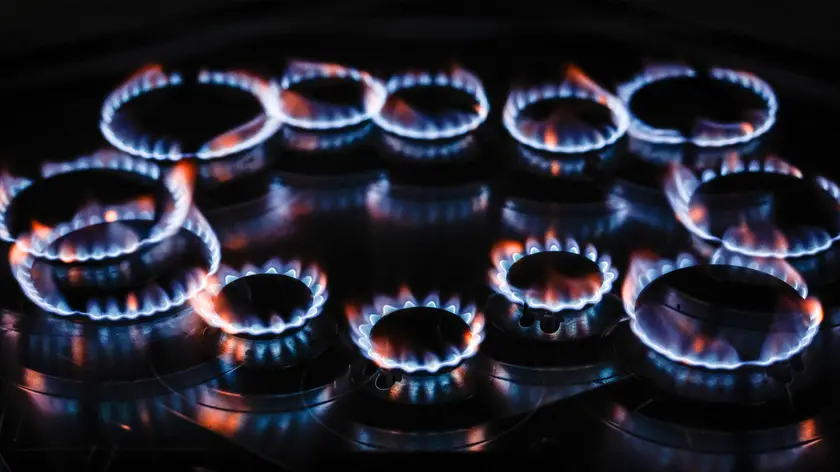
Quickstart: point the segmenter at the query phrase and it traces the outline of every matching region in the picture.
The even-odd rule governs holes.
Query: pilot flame
[[[510,92],[503,111],[503,124],[513,138],[523,145],[542,151],[571,154],[584,153],[599,150],[614,143],[626,133],[629,123],[629,115],[623,103],[619,99],[602,88],[576,67],[570,67],[563,82],[528,88],[515,89]],[[533,122],[522,117],[522,112],[535,104],[540,102],[561,99],[575,99],[591,101],[608,108],[611,112],[612,124],[604,130],[593,129],[591,133],[573,133],[557,129],[552,122]]]
[[[423,140],[447,139],[464,135],[478,128],[486,119],[489,113],[490,104],[480,79],[471,72],[457,66],[450,71],[431,72],[427,71],[408,72],[391,77],[384,86],[392,102],[387,101],[381,112],[373,116],[374,122],[385,131],[404,138]],[[418,87],[434,87],[454,89],[470,95],[475,100],[474,113],[449,114],[438,118],[425,115],[405,102],[393,96],[400,91]]]
[[[751,258],[719,249],[707,263],[741,267],[763,272],[785,282],[797,291],[801,298],[801,305],[797,307],[802,316],[792,320],[780,319],[774,321],[762,347],[761,354],[756,360],[743,360],[732,345],[724,337],[711,337],[700,332],[700,322],[690,317],[656,312],[657,306],[643,321],[639,317],[637,302],[643,291],[657,279],[674,271],[696,266],[700,264],[691,254],[681,254],[674,260],[660,259],[650,254],[637,254],[632,256],[622,290],[624,308],[631,320],[631,329],[643,343],[658,353],[675,362],[710,369],[732,370],[744,366],[766,366],[787,359],[801,351],[810,344],[818,330],[823,318],[822,307],[818,300],[808,297],[807,286],[799,273],[783,260]]]
[[[743,143],[750,141],[764,134],[772,128],[775,123],[778,109],[778,101],[770,85],[752,73],[720,68],[711,68],[708,73],[712,79],[736,85],[755,93],[764,103],[764,108],[760,110],[751,110],[745,114],[745,121],[730,123],[718,123],[707,120],[700,121],[690,136],[685,136],[680,131],[673,129],[658,129],[644,122],[632,114],[632,110],[628,110],[630,114],[629,134],[638,140],[660,144],[681,144],[689,142],[700,147],[720,147]],[[628,107],[634,95],[647,86],[661,81],[682,78],[693,78],[698,76],[698,72],[690,66],[661,64],[647,67],[638,75],[618,88],[618,95]]]
[[[100,130],[107,141],[116,148],[128,154],[148,159],[176,161],[185,158],[195,158],[203,160],[215,159],[235,154],[256,147],[268,139],[280,128],[281,123],[277,118],[279,103],[279,86],[250,73],[242,71],[222,71],[200,70],[195,79],[198,84],[212,86],[223,86],[242,90],[253,95],[263,108],[264,114],[239,127],[215,137],[196,150],[183,150],[178,140],[160,139],[124,131],[117,123],[124,106],[137,97],[160,89],[179,86],[184,83],[184,76],[179,72],[166,73],[160,65],[150,65],[135,73],[107,97],[101,109]]]
[[[705,205],[694,198],[701,186],[711,181],[731,175],[746,173],[760,173],[784,175],[794,179],[804,179],[803,173],[796,167],[777,157],[771,156],[761,159],[745,160],[736,153],[729,153],[718,166],[706,168],[697,173],[677,163],[671,165],[665,180],[664,191],[677,219],[694,235],[706,241],[721,244],[725,249],[752,257],[792,258],[816,254],[827,250],[840,235],[832,236],[824,229],[812,228],[802,228],[798,231],[787,234],[776,228],[769,222],[749,224],[746,220],[726,230],[722,236],[712,235],[710,227],[710,210]],[[840,189],[837,184],[823,177],[816,177],[816,183],[840,206]]]
[[[289,330],[303,326],[306,322],[320,315],[328,296],[326,289],[326,277],[314,264],[306,267],[299,261],[284,262],[279,259],[272,259],[259,267],[248,264],[237,270],[223,265],[220,269],[218,275],[210,280],[206,290],[192,299],[192,305],[196,312],[210,325],[219,328],[229,334],[235,335],[240,334],[256,336],[271,335],[279,335]],[[252,324],[247,326],[237,321],[233,321],[234,314],[217,311],[218,300],[224,287],[237,280],[260,274],[268,274],[300,280],[312,293],[311,303],[307,307],[296,310],[287,322],[278,315],[272,315],[270,325]]]
[[[280,80],[279,106],[273,109],[280,121],[297,128],[312,130],[325,130],[351,127],[369,120],[379,112],[386,101],[387,93],[383,84],[367,72],[337,64],[302,61],[292,61]],[[294,86],[305,82],[325,79],[347,80],[360,83],[364,86],[363,103],[358,107],[343,107],[332,104],[316,103],[291,90]]]
[[[588,305],[600,302],[604,294],[608,293],[618,276],[618,271],[612,267],[611,258],[605,254],[600,256],[594,246],[588,244],[584,245],[582,253],[580,244],[573,239],[568,239],[564,245],[557,238],[550,230],[541,241],[530,237],[524,243],[517,241],[504,241],[496,245],[490,253],[494,266],[490,273],[491,288],[513,303],[526,305],[532,308],[543,309],[555,312],[566,310],[579,310]],[[509,271],[514,264],[523,259],[544,252],[567,252],[585,257],[598,267],[601,276],[597,278],[587,277],[573,278],[561,280],[562,288],[554,287],[548,284],[541,289],[513,287],[508,280]]]
[[[93,242],[88,244],[78,245],[65,241],[56,245],[56,241],[74,232],[96,225],[138,220],[153,221],[155,217],[155,204],[153,198],[144,196],[120,204],[104,205],[93,202],[84,206],[67,222],[60,223],[52,229],[33,221],[31,231],[12,237],[5,223],[5,216],[8,205],[0,208],[0,235],[5,239],[14,241],[19,250],[35,257],[68,263],[113,259],[134,253],[143,248],[161,242],[177,232],[186,219],[192,204],[194,170],[188,163],[181,163],[168,172],[164,172],[154,164],[111,151],[101,151],[91,156],[87,156],[68,163],[55,164],[51,163],[43,165],[42,177],[45,181],[59,175],[104,169],[138,175],[160,181],[166,188],[172,200],[171,207],[167,208],[150,230],[147,236],[141,238],[133,232],[128,232],[123,239]]]
[[[364,356],[382,368],[392,370],[396,369],[408,373],[424,373],[433,374],[443,369],[457,366],[464,360],[476,355],[484,336],[484,318],[474,305],[462,305],[462,301],[456,297],[444,302],[434,292],[419,302],[407,287],[403,287],[396,298],[381,296],[376,297],[372,305],[363,307],[347,306],[346,314],[352,331],[352,339]],[[425,307],[443,310],[461,319],[469,328],[466,340],[466,347],[462,350],[453,346],[449,354],[442,358],[430,353],[420,360],[406,352],[382,352],[382,349],[372,342],[371,335],[372,328],[385,317],[395,312],[416,307]]]
[[[10,251],[9,259],[12,272],[26,296],[39,307],[48,312],[64,316],[82,315],[95,320],[107,320],[112,321],[138,318],[164,312],[182,305],[207,286],[208,278],[218,270],[221,256],[219,242],[212,229],[198,210],[193,208],[182,224],[181,228],[194,234],[203,244],[208,270],[195,269],[187,272],[182,280],[173,282],[171,287],[165,288],[153,282],[142,289],[130,292],[119,300],[111,296],[102,299],[94,297],[88,300],[86,308],[82,310],[70,307],[61,290],[55,285],[49,264],[21,250],[19,245],[14,245]]]

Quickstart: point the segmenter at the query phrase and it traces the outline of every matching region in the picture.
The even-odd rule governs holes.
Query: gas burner
[[[794,258],[815,254],[827,250],[840,236],[840,231],[809,226],[799,226],[793,230],[782,230],[766,218],[759,218],[760,222],[752,223],[743,218],[740,224],[729,226],[721,236],[714,235],[708,206],[695,198],[702,187],[712,182],[734,177],[760,174],[805,183],[803,174],[799,169],[780,159],[772,156],[766,158],[745,161],[735,153],[720,162],[720,167],[706,168],[697,175],[686,167],[676,165],[671,168],[665,183],[665,192],[677,218],[692,234],[706,241],[720,244],[727,250],[754,257]],[[819,191],[829,198],[835,212],[840,203],[840,187],[835,183],[821,176],[814,179]],[[787,185],[784,192],[791,193],[791,186]]]
[[[279,335],[302,326],[310,320],[320,315],[327,300],[326,277],[315,265],[304,267],[300,261],[284,262],[278,259],[271,259],[260,267],[248,264],[237,270],[225,266],[221,267],[217,278],[209,283],[206,291],[193,298],[193,307],[209,325],[219,328],[231,335],[250,336]],[[294,302],[306,299],[302,305]],[[260,309],[254,313],[255,305]],[[246,307],[241,304],[254,305]]]
[[[508,97],[503,113],[503,124],[513,138],[521,144],[535,149],[554,153],[575,154],[596,151],[611,145],[624,136],[628,128],[629,116],[622,102],[597,84],[576,67],[569,67],[564,82],[512,90]],[[598,120],[593,116],[589,117],[577,115],[591,114],[571,107],[577,102],[588,102],[600,108],[606,108],[609,113],[611,122],[607,125],[596,124]],[[554,102],[560,102],[566,106],[557,109],[546,118],[527,116],[539,107]]]
[[[618,231],[626,221],[631,211],[631,206],[621,198],[609,195],[606,202],[571,204],[565,204],[537,202],[519,198],[513,198],[506,200],[502,208],[502,222],[506,228],[524,236],[534,234],[545,234],[558,227],[575,228],[574,235],[575,239],[590,240]]]
[[[708,69],[707,80],[737,87],[754,95],[763,102],[763,108],[750,110],[742,115],[741,121],[719,122],[700,116],[695,126],[690,132],[678,129],[658,128],[647,123],[633,113],[632,100],[641,90],[666,82],[674,83],[680,81],[699,81],[703,76],[692,67],[680,65],[656,65],[648,67],[640,74],[618,88],[618,95],[627,106],[630,114],[629,134],[634,138],[652,143],[671,144],[691,143],[700,147],[718,147],[747,142],[768,132],[775,123],[778,109],[778,103],[772,88],[765,82],[751,73],[719,68]]]
[[[476,141],[473,135],[469,134],[465,136],[442,142],[419,142],[406,139],[390,134],[384,133],[382,137],[384,145],[391,153],[405,160],[416,161],[452,162],[473,157],[472,150],[474,150]]]
[[[407,287],[403,287],[396,299],[383,296],[376,297],[373,305],[362,307],[348,306],[346,312],[349,323],[353,331],[352,338],[364,356],[384,369],[401,371],[407,374],[422,373],[434,374],[444,369],[454,368],[477,353],[484,336],[484,318],[474,305],[464,305],[457,297],[442,303],[436,294],[430,294],[422,302],[418,302]]]
[[[141,288],[127,287],[114,295],[91,294],[78,300],[68,298],[68,294],[56,286],[57,281],[55,268],[49,261],[36,258],[19,250],[16,244],[10,251],[10,263],[13,274],[27,298],[45,311],[63,316],[82,316],[97,320],[113,321],[138,318],[168,311],[181,305],[203,289],[209,276],[216,273],[220,262],[220,245],[213,231],[198,210],[193,208],[181,227],[200,241],[203,247],[203,268],[181,269],[172,279],[168,291],[155,280],[141,284]]]
[[[449,71],[429,72],[409,72],[391,77],[385,85],[389,97],[380,113],[373,116],[374,123],[387,132],[405,138],[421,140],[431,140],[446,139],[462,136],[478,128],[486,119],[489,113],[490,104],[480,79],[467,70],[457,67]],[[431,110],[419,109],[417,105],[403,97],[421,88],[426,89],[447,89],[468,95],[473,101],[466,112],[449,108],[438,114]]]
[[[177,161],[186,158],[195,158],[203,160],[215,159],[254,149],[272,136],[280,128],[281,122],[275,118],[279,113],[279,89],[277,85],[250,73],[241,71],[221,71],[199,70],[193,84],[179,72],[166,73],[160,65],[152,65],[142,69],[130,77],[106,98],[101,111],[100,129],[106,140],[118,149],[129,154],[149,159]],[[128,109],[138,98],[158,93],[163,90],[177,88],[182,89],[187,86],[204,87],[220,87],[247,92],[258,101],[263,113],[245,124],[224,132],[207,140],[203,136],[195,144],[184,142],[178,138],[169,138],[170,130],[155,136],[143,131],[143,124],[133,123]]]
[[[611,290],[613,282],[618,276],[618,271],[612,267],[610,257],[606,255],[599,256],[594,246],[586,244],[581,254],[580,244],[570,238],[564,245],[549,231],[542,242],[530,237],[523,243],[516,241],[504,241],[496,245],[491,254],[494,267],[490,274],[491,287],[514,304],[524,304],[526,308],[558,312],[566,310],[579,310],[589,305],[598,303],[604,295]]]
[[[292,61],[279,81],[280,97],[279,105],[273,109],[275,116],[283,122],[297,128],[309,130],[330,130],[353,127],[371,119],[379,113],[386,101],[388,93],[382,83],[367,72],[337,64],[302,61]],[[314,82],[335,83],[347,82],[358,83],[363,87],[361,103],[348,105],[340,105],[320,101],[305,97],[301,90]]]
[[[282,134],[285,146],[290,149],[297,151],[306,152],[343,151],[353,147],[363,142],[371,133],[374,128],[372,124],[368,123],[359,127],[354,127],[350,130],[341,132],[335,131],[328,132],[322,131],[309,131],[286,127],[282,129]]]
[[[430,224],[447,224],[470,219],[478,215],[483,215],[489,203],[489,188],[482,184],[472,184],[457,186],[453,188],[432,188],[404,185],[392,185],[388,179],[384,177],[368,187],[367,198],[367,208],[374,219],[392,222],[402,222],[415,225]]]
[[[16,313],[4,312],[0,330],[4,347],[0,369],[4,379],[29,391],[54,396],[77,398],[95,390],[102,399],[123,399],[159,395],[167,392],[166,386],[180,389],[200,384],[229,370],[232,366],[217,355],[213,348],[217,341],[216,336],[202,332],[202,320],[188,310],[165,317],[106,325],[50,316],[36,312]]]
[[[621,372],[607,344],[609,338],[605,337],[621,318],[620,302],[613,296],[608,296],[598,304],[581,311],[567,311],[562,315],[544,312],[524,311],[518,306],[497,295],[488,300],[486,311],[489,323],[486,341],[483,345],[482,369],[488,372],[495,384],[505,385],[511,398],[528,398],[544,405],[596,388],[619,379]]]
[[[765,367],[789,359],[807,347],[816,335],[823,317],[821,304],[816,299],[807,297],[807,288],[801,276],[786,262],[776,259],[753,259],[719,250],[706,265],[700,265],[691,255],[683,254],[674,261],[647,256],[635,256],[631,260],[622,291],[625,310],[630,317],[632,331],[643,343],[658,353],[675,362],[712,370],[733,370],[748,366]],[[748,300],[772,301],[769,306],[736,306],[722,307],[716,302],[702,298],[722,296],[725,302]],[[703,283],[690,282],[693,275],[703,275]],[[699,289],[711,289],[699,297],[695,294]],[[767,289],[778,295],[768,299]],[[661,278],[669,284],[656,283]]]
[[[183,163],[166,174],[157,165],[112,151],[101,151],[95,154],[64,163],[47,163],[42,167],[40,180],[36,181],[4,175],[0,183],[0,239],[15,243],[15,250],[35,258],[72,263],[119,258],[160,242],[176,233],[184,222],[192,203],[193,170]],[[16,203],[22,199],[32,200],[37,189],[54,184],[59,187],[53,191],[62,191],[62,186],[58,182],[66,183],[79,176],[93,176],[105,178],[124,177],[129,184],[138,179],[163,184],[170,200],[161,214],[155,217],[157,203],[152,196],[134,197],[120,203],[110,204],[86,203],[67,220],[50,227],[37,222],[32,222],[32,232],[18,230],[14,226],[21,218],[9,218],[19,212]],[[97,238],[85,244],[73,245],[66,241],[56,244],[60,240],[73,233],[100,225],[109,225],[138,220],[155,222],[146,234],[124,231],[121,238]]]

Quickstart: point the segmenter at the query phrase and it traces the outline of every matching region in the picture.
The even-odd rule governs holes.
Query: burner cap
[[[401,360],[416,359],[420,360],[443,359],[450,356],[452,352],[462,352],[467,349],[470,336],[470,327],[464,320],[441,308],[421,307],[414,307],[399,310],[384,318],[371,329],[370,337],[373,349],[385,356]]]
[[[233,324],[268,326],[278,323],[289,324],[295,314],[311,305],[313,300],[313,294],[303,281],[293,278],[275,274],[258,274],[252,276],[240,278],[225,286],[216,298],[216,311],[224,318]]]
[[[558,300],[565,300],[588,299],[594,297],[598,292],[604,281],[604,277],[597,263],[579,254],[558,251],[536,253],[521,259],[513,264],[508,271],[507,279],[511,286],[531,297],[537,298],[549,303]]]

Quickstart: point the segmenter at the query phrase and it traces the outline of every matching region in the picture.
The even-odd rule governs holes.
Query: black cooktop
[[[655,18],[614,6],[611,15],[580,12],[565,31],[547,21],[417,18],[287,25],[276,16],[244,7],[238,15],[196,18],[179,35],[161,26],[144,41],[129,31],[99,50],[84,42],[49,54],[21,56],[18,70],[5,79],[6,115],[16,118],[3,136],[0,214],[3,262],[0,303],[0,456],[9,470],[307,470],[325,466],[363,468],[484,466],[512,456],[518,463],[575,470],[822,470],[836,467],[838,327],[836,287],[840,174],[828,146],[840,102],[805,56],[788,62],[750,53],[751,42],[732,42],[725,52],[697,26],[647,28]]]

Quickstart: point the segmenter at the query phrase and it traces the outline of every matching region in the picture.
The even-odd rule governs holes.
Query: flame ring
[[[623,102],[617,97],[599,88],[593,91],[563,83],[558,85],[553,84],[523,90],[510,92],[503,111],[503,125],[514,139],[524,145],[542,151],[569,154],[585,153],[599,150],[613,144],[625,135],[630,123],[630,115]],[[615,129],[607,135],[591,142],[583,143],[550,143],[527,136],[518,129],[517,120],[525,109],[541,101],[572,98],[590,101],[606,107],[610,110]]]
[[[493,255],[495,269],[491,273],[491,280],[492,288],[511,302],[517,304],[525,304],[531,308],[542,309],[554,312],[566,310],[579,310],[589,305],[599,303],[605,294],[611,290],[613,283],[618,277],[619,273],[612,265],[610,256],[605,254],[600,256],[594,246],[587,244],[582,255],[597,265],[602,277],[602,282],[597,291],[574,300],[562,300],[548,301],[526,294],[527,291],[512,286],[508,281],[508,272],[515,263],[524,258],[544,252],[566,252],[581,255],[579,245],[573,240],[568,240],[565,249],[558,241],[549,239],[544,245],[536,244],[513,251],[496,254]]]
[[[100,130],[107,141],[116,148],[126,153],[148,159],[176,161],[186,158],[194,158],[205,160],[221,158],[253,148],[261,144],[271,137],[281,127],[281,122],[274,118],[279,101],[279,91],[278,86],[250,73],[237,71],[220,71],[200,70],[196,76],[197,84],[223,86],[245,91],[252,94],[263,108],[262,124],[254,131],[248,133],[245,139],[236,139],[233,144],[212,140],[197,151],[182,151],[177,142],[169,143],[159,140],[151,150],[139,140],[134,140],[124,136],[113,127],[113,123],[122,108],[133,99],[156,90],[181,85],[184,81],[183,76],[178,72],[167,74],[159,67],[152,67],[143,70],[131,77],[107,97],[101,109]],[[226,137],[226,133],[216,138]]]
[[[303,269],[297,263],[284,263],[278,259],[272,259],[259,268],[247,265],[238,271],[223,265],[219,272],[219,279],[223,282],[209,284],[206,291],[198,294],[194,301],[194,310],[210,325],[216,327],[231,335],[243,334],[252,336],[277,335],[284,333],[288,330],[301,327],[308,321],[320,315],[327,300],[328,296],[326,289],[326,277],[314,266]],[[227,321],[217,312],[215,301],[221,291],[228,285],[239,279],[262,274],[268,274],[295,279],[301,282],[309,289],[312,296],[311,302],[307,308],[298,310],[293,314],[292,319],[289,323],[280,321],[269,326],[245,326]]]
[[[449,142],[439,145],[420,144],[404,140],[394,135],[386,134],[383,137],[383,142],[388,149],[392,152],[407,159],[422,161],[436,160],[440,161],[447,160],[454,160],[464,156],[469,149],[473,146],[475,141],[473,135],[468,135],[453,142]]]
[[[462,308],[459,300],[453,300],[444,305],[435,294],[429,295],[422,303],[418,303],[414,297],[409,294],[404,301],[389,299],[374,306],[365,306],[359,314],[359,319],[351,319],[350,324],[353,330],[352,339],[365,357],[375,362],[379,367],[391,370],[396,369],[410,374],[418,372],[435,373],[445,368],[454,367],[477,353],[484,338],[484,324],[483,315],[472,305]],[[470,331],[470,339],[465,349],[443,360],[425,361],[421,362],[400,360],[389,358],[377,352],[371,338],[372,328],[385,317],[398,311],[420,307],[439,309],[459,318],[466,323]]]
[[[828,249],[840,238],[840,233],[816,245],[797,247],[791,246],[784,249],[763,250],[758,248],[747,247],[714,235],[701,223],[695,222],[691,216],[692,210],[691,203],[693,198],[702,186],[714,180],[731,175],[747,172],[752,173],[778,174],[801,180],[805,178],[802,171],[781,159],[770,157],[761,162],[757,160],[752,160],[746,163],[740,160],[733,161],[723,160],[719,170],[715,168],[707,168],[701,172],[699,184],[695,179],[689,179],[686,175],[690,170],[681,166],[675,167],[666,181],[665,193],[677,219],[691,233],[701,239],[722,245],[726,250],[742,254],[746,256],[764,258],[768,257],[781,259],[802,257],[817,254]],[[840,185],[822,176],[817,176],[815,180],[818,186],[837,202],[840,209]]]
[[[806,332],[799,340],[798,345],[787,353],[777,354],[763,360],[734,362],[728,361],[699,361],[692,357],[675,352],[651,339],[638,325],[636,315],[636,304],[644,290],[656,280],[673,271],[699,265],[695,258],[688,254],[680,254],[675,261],[664,259],[652,263],[650,268],[645,268],[638,264],[631,263],[626,278],[633,281],[632,290],[624,290],[622,294],[624,309],[631,319],[631,328],[634,333],[645,345],[674,362],[711,369],[732,370],[745,366],[767,366],[787,359],[801,351],[810,344],[818,332],[822,318],[822,311],[818,301],[808,297],[808,288],[803,278],[784,261],[772,259],[764,260],[748,258],[738,254],[729,254],[720,248],[711,257],[708,264],[742,267],[766,273],[786,283],[794,289],[804,301],[810,301],[818,305],[819,309],[810,311],[809,324]]]
[[[369,123],[364,126],[337,134],[319,134],[302,132],[292,127],[286,127],[282,129],[282,136],[287,147],[299,151],[304,151],[308,152],[317,151],[325,151],[343,149],[362,141],[368,136],[373,128]]]
[[[369,120],[379,112],[386,102],[387,92],[384,85],[377,79],[367,72],[341,65],[306,62],[301,61],[292,63],[281,78],[279,86],[280,105],[274,109],[275,116],[283,122],[294,127],[311,130],[324,130],[345,128],[354,126]],[[364,112],[356,113],[349,117],[343,117],[323,119],[305,119],[292,116],[283,111],[282,100],[282,92],[288,90],[295,85],[315,79],[344,79],[362,83],[365,87]]]
[[[44,287],[38,287],[32,277],[32,271],[36,260],[31,254],[26,254],[18,261],[12,261],[12,272],[26,296],[34,303],[42,309],[48,312],[63,316],[72,316],[81,315],[96,320],[130,320],[167,311],[181,305],[204,289],[210,276],[216,273],[219,267],[221,258],[221,251],[219,242],[214,232],[201,213],[193,206],[189,215],[182,224],[181,228],[191,232],[201,240],[206,251],[206,260],[209,266],[208,272],[192,287],[188,287],[186,293],[172,300],[168,299],[142,306],[120,314],[106,308],[104,314],[100,309],[84,311],[70,309],[64,301],[52,302],[44,293]],[[137,215],[136,220],[143,220],[143,215]]]
[[[101,253],[76,250],[74,254],[61,254],[53,245],[57,240],[73,232],[105,222],[110,223],[139,219],[152,220],[152,212],[146,209],[130,207],[94,208],[75,215],[71,221],[61,223],[42,236],[36,234],[12,236],[6,224],[7,211],[17,195],[34,182],[21,178],[9,186],[0,183],[0,239],[14,243],[20,250],[35,257],[68,263],[113,259],[132,254],[145,247],[161,242],[176,233],[187,218],[192,201],[192,184],[186,176],[176,171],[162,176],[162,171],[157,165],[112,151],[101,151],[91,156],[82,157],[69,163],[45,164],[42,169],[42,182],[57,176],[94,170],[110,170],[145,177],[163,183],[174,203],[172,210],[165,212],[151,229],[148,237],[120,245],[114,245]]]
[[[476,129],[489,117],[490,103],[481,81],[472,73],[462,69],[450,73],[440,72],[436,74],[428,72],[411,72],[394,76],[384,85],[389,96],[401,90],[419,87],[445,87],[465,92],[474,98],[476,102],[476,115],[466,123],[458,125],[419,130],[397,124],[387,119],[378,113],[372,117],[373,121],[385,131],[404,138],[423,140],[434,140],[451,138],[463,135]]]
[[[712,79],[736,85],[752,92],[764,101],[767,115],[765,119],[749,124],[753,129],[738,136],[728,137],[693,136],[688,138],[675,129],[660,129],[652,127],[635,116],[629,108],[630,101],[637,92],[651,84],[674,78],[694,78],[698,74],[693,68],[686,66],[669,66],[649,68],[618,88],[618,95],[627,107],[630,117],[629,134],[640,140],[657,144],[683,144],[689,142],[700,147],[721,147],[748,142],[764,134],[772,128],[775,123],[778,110],[778,101],[772,88],[765,81],[750,73],[720,68],[712,68],[708,73]]]

